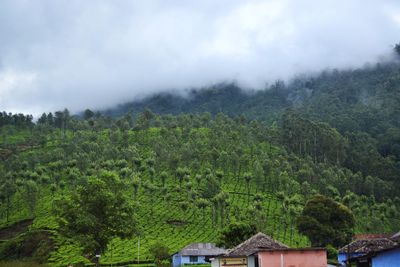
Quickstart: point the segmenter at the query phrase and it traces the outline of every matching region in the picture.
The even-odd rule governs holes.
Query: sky
[[[181,0],[0,0],[0,110],[35,114],[68,108],[72,113],[87,109],[103,109],[159,92],[207,86],[217,83],[234,81],[244,88],[263,89],[265,85],[279,79],[287,80],[297,74],[314,73],[324,69],[362,67],[367,62],[373,63],[390,56],[394,44],[400,42],[400,0]]]

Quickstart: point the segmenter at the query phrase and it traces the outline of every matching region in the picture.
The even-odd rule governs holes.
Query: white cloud
[[[320,70],[324,68],[342,68],[362,66],[366,62],[374,62],[382,55],[388,54],[392,45],[398,42],[400,2],[390,0],[324,0],[264,0],[220,0],[188,1],[166,0],[66,1],[40,0],[36,1],[18,0],[2,0],[0,7],[0,109],[32,112],[49,111],[66,107],[73,111],[89,108],[106,107],[157,91],[197,87],[228,80],[236,80],[245,87],[262,88],[265,83],[278,79],[287,79],[298,73]]]

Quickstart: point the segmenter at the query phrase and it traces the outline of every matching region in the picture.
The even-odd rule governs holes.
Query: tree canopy
[[[111,239],[115,237],[126,238],[130,237],[136,232],[136,226],[134,216],[134,209],[127,201],[127,197],[124,193],[125,184],[120,179],[116,173],[109,171],[103,171],[97,176],[90,176],[78,186],[76,192],[72,192],[71,195],[65,196],[56,202],[56,211],[59,216],[59,220],[60,230],[66,235],[78,239],[83,246],[86,252],[93,253],[102,253]]]
[[[342,246],[350,241],[352,237],[355,223],[354,217],[350,209],[344,205],[339,203],[328,197],[321,195],[316,195],[307,201],[307,202],[298,220],[298,228],[300,232],[308,236],[313,246],[317,246],[322,247],[330,244],[336,247]]]
[[[231,223],[222,230],[218,240],[217,245],[226,248],[232,248],[244,241],[252,236],[257,233],[257,229],[255,225],[239,222],[234,222],[232,223]]]

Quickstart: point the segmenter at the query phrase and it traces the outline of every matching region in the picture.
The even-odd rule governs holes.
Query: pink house
[[[327,267],[327,254],[325,249],[321,248],[302,248],[298,249],[294,248],[287,248],[283,249],[273,249],[259,250],[257,254],[258,258],[259,267]]]
[[[223,254],[216,256],[211,262],[211,267],[327,267],[327,254],[325,248],[290,248],[286,245],[281,243],[262,233],[257,233],[257,234]]]

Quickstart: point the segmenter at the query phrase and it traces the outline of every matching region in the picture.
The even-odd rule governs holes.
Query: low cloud
[[[298,73],[313,72],[327,68],[345,68],[362,66],[367,62],[375,62],[390,54],[393,44],[399,42],[400,24],[400,2],[391,0],[329,0],[323,1],[299,0],[206,0],[202,1],[154,0],[143,1],[127,0],[108,1],[52,0],[2,0],[0,7],[0,109],[15,112],[25,112],[37,114],[44,111],[52,111],[66,107],[74,112],[87,108],[105,108],[156,92],[205,86],[224,81],[235,81],[244,87],[258,89],[277,79],[287,79]]]

